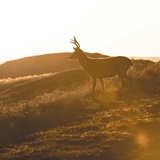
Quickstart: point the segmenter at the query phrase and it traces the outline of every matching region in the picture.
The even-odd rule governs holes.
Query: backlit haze
[[[82,49],[87,52],[97,52],[113,56],[120,55],[132,57],[160,57],[160,2],[157,0],[86,0],[28,0],[24,1],[20,0],[7,0],[3,1],[0,1],[0,62],[19,58],[42,54],[62,52],[73,52],[73,44],[69,43],[69,41],[74,35],[80,43]]]

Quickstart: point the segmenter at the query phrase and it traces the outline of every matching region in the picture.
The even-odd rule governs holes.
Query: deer
[[[87,56],[85,52],[81,49],[80,50],[80,45],[74,36],[73,39],[70,40],[70,43],[72,43],[77,47],[73,47],[74,51],[69,58],[70,60],[75,59],[77,59],[82,67],[89,75],[92,79],[93,80],[92,89],[92,96],[94,99],[95,93],[95,89],[97,81],[97,79],[99,80],[102,88],[105,92],[105,88],[103,78],[107,78],[111,77],[118,76],[121,81],[121,87],[119,91],[120,92],[124,86],[125,84],[125,80],[128,80],[130,83],[130,92],[132,88],[132,77],[130,77],[127,73],[127,72],[131,65],[131,67],[133,67],[133,63],[132,60],[126,57],[122,56],[113,57],[101,58],[91,58]]]

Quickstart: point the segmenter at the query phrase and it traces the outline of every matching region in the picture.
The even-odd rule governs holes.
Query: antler
[[[80,45],[74,36],[73,39],[74,37],[73,41],[71,38],[70,43],[76,44],[75,45],[78,47],[76,48],[80,48]]]

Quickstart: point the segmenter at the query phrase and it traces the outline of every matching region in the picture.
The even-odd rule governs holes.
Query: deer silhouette
[[[89,74],[93,81],[92,94],[93,98],[94,96],[94,94],[97,80],[98,78],[100,82],[103,90],[105,91],[104,83],[103,78],[113,77],[117,75],[120,79],[122,84],[120,90],[118,91],[121,91],[124,86],[124,81],[125,79],[129,81],[130,83],[130,92],[132,88],[132,78],[126,74],[130,66],[133,66],[133,63],[129,58],[121,56],[116,57],[102,58],[90,58],[80,49],[80,45],[74,36],[74,39],[69,42],[73,43],[76,47],[73,47],[74,51],[70,57],[68,58],[71,59],[78,59],[79,62],[85,71]]]

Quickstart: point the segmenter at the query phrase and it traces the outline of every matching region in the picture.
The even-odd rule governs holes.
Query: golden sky
[[[158,0],[84,0],[4,0],[0,0],[0,54],[1,58],[0,61],[20,58],[40,54],[60,52],[73,52],[73,45],[68,42],[74,35],[81,45],[81,49],[88,52],[97,52],[109,55],[136,56],[146,57],[151,56],[151,57],[155,56],[160,57],[160,1]]]

